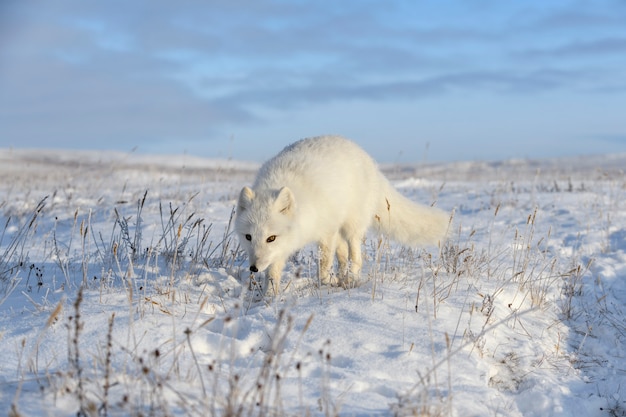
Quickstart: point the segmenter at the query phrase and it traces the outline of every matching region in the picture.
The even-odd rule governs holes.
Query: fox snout
[[[249,259],[250,263],[249,264],[249,271],[253,273],[263,272],[264,271],[268,268],[271,263],[264,259],[260,259],[254,256],[250,256]]]

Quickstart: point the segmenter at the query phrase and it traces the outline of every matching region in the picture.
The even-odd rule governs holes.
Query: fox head
[[[241,244],[245,249],[249,259],[251,272],[262,272],[269,266],[278,261],[283,261],[290,255],[290,251],[294,249],[291,243],[290,235],[296,204],[294,196],[289,188],[284,187],[279,190],[263,189],[255,191],[248,187],[244,187],[240,193],[236,210],[235,230]]]

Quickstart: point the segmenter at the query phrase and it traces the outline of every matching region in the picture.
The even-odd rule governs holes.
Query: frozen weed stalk
[[[9,241],[6,247],[0,253],[0,281],[5,287],[5,297],[13,286],[11,277],[28,264],[29,253],[27,247],[30,246],[30,241],[36,232],[39,218],[46,205],[47,195],[39,202],[27,221],[17,228],[17,230]],[[0,247],[2,247],[5,236],[11,222],[12,218],[8,216],[0,237]],[[21,218],[16,220],[20,222]]]

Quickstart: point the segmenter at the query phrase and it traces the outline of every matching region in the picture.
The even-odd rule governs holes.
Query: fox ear
[[[255,195],[254,191],[250,188],[246,186],[241,190],[239,197],[238,204],[238,209],[239,211],[243,211],[250,207],[251,204],[253,199],[254,199]]]
[[[275,205],[278,209],[280,213],[285,214],[290,214],[295,207],[295,198],[291,190],[287,187],[282,187],[279,191],[277,196],[275,200]]]

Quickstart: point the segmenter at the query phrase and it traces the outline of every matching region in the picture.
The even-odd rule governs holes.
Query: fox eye
[[[251,241],[251,237],[252,238],[250,234],[246,234],[245,236],[246,240]]]
[[[272,243],[271,242],[275,241],[276,237],[276,235],[272,235],[270,236],[266,239],[267,244],[268,243]]]

